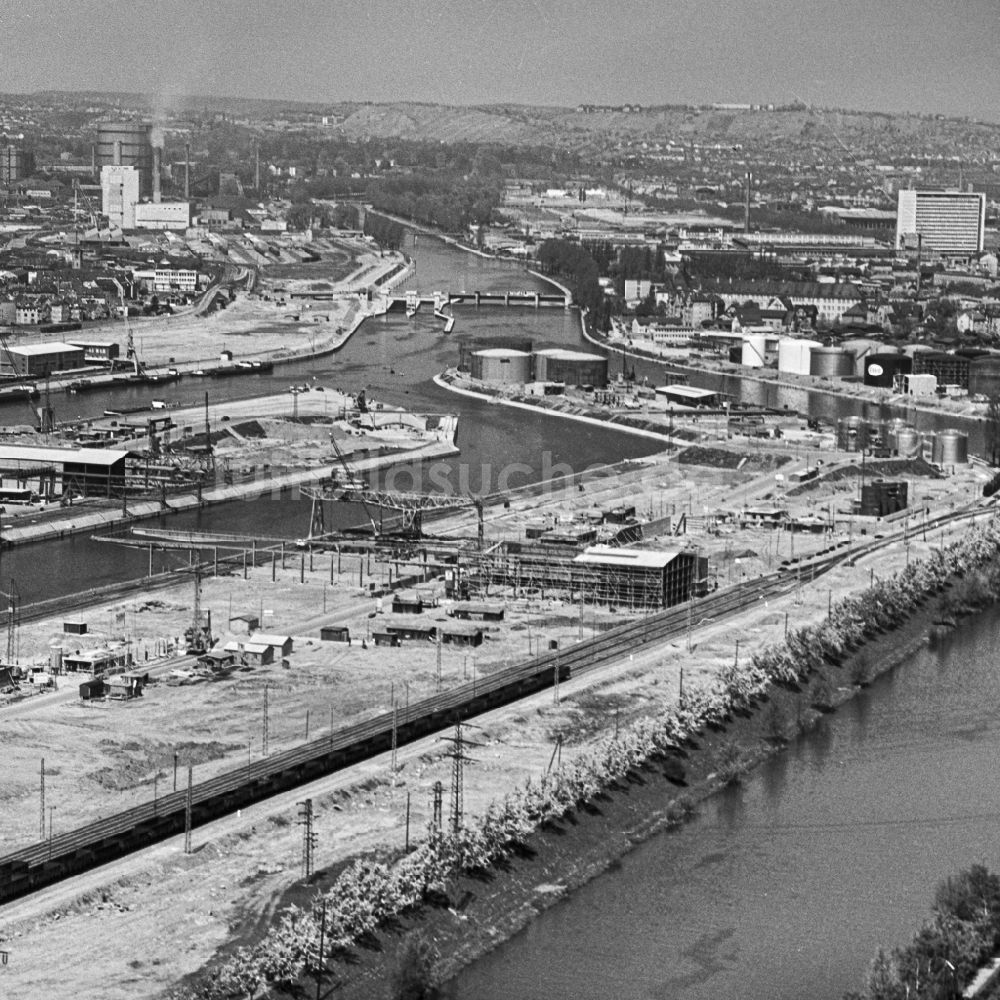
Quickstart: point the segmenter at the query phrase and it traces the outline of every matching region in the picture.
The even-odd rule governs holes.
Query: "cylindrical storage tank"
[[[810,359],[812,350],[823,346],[818,341],[789,338],[778,342],[778,370],[787,373],[805,375],[810,375]]]
[[[52,646],[49,650],[49,672],[55,675],[60,674],[62,670],[63,646]]]
[[[841,378],[853,376],[855,360],[853,353],[841,347],[818,347],[811,350],[810,357],[810,374],[819,377]]]
[[[474,352],[471,357],[471,375],[487,384],[496,385],[518,385],[531,381],[531,363],[532,357],[529,353],[505,348],[495,348]]]
[[[763,367],[766,362],[766,352],[767,338],[759,334],[753,334],[744,338],[742,346],[741,363],[748,367]]]
[[[550,348],[534,352],[535,380],[540,381],[563,382],[569,385],[604,387],[608,384],[608,360],[605,356],[558,348]]]
[[[988,355],[971,361],[969,367],[969,394],[995,398],[1000,397],[1000,355]]]
[[[867,423],[860,416],[852,416],[838,420],[837,425],[837,446],[839,450],[852,451],[862,450],[868,446],[869,431]]]
[[[876,354],[868,356],[864,364],[863,380],[866,385],[892,389],[896,375],[908,374],[912,372],[913,363],[911,358],[903,354]]]
[[[929,351],[933,351],[934,349],[924,344],[910,344],[904,346],[902,349],[903,353],[912,358],[914,354]]]
[[[844,341],[841,346],[855,355],[855,375],[863,376],[865,360],[872,354],[885,353],[894,353],[893,349],[887,347],[880,342],[872,339],[858,338]]]
[[[922,436],[915,428],[907,426],[897,431],[895,438],[895,449],[899,457],[910,459],[920,457],[922,453]]]
[[[968,464],[968,438],[966,434],[953,429],[948,429],[935,434],[932,451],[932,461],[936,464],[942,466]]]

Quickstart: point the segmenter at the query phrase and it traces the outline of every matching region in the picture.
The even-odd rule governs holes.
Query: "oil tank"
[[[608,382],[608,360],[606,356],[558,348],[550,348],[534,352],[535,378],[539,381],[562,382],[571,385],[588,385],[604,388]]]
[[[930,352],[934,349],[924,344],[910,344],[904,346],[902,349],[903,353],[912,358],[915,354],[925,352]]]
[[[506,348],[492,348],[474,352],[471,357],[471,372],[473,377],[492,385],[517,385],[531,381],[531,363],[532,357],[529,353]]]
[[[892,353],[893,354],[882,353],[869,355],[864,364],[863,380],[865,385],[892,389],[896,375],[911,374],[913,367],[913,360],[904,354]]]
[[[946,429],[935,434],[932,451],[932,461],[936,464],[942,466],[968,464],[968,438],[966,434],[953,429]]]
[[[812,350],[823,347],[818,341],[788,338],[779,342],[778,347],[778,371],[803,375],[810,375],[810,359]]]
[[[137,119],[119,121],[102,121],[97,123],[97,163],[98,167],[115,164],[115,144],[120,143],[121,165],[134,167],[138,170],[140,182],[140,195],[149,196],[152,192],[152,131],[150,122]]]
[[[743,338],[741,362],[746,367],[764,367],[766,360],[766,352],[767,338],[759,334],[753,334]]]
[[[854,375],[855,357],[853,353],[842,347],[818,347],[812,349],[810,356],[809,369],[811,375],[820,377],[841,378]]]
[[[61,674],[62,670],[63,653],[64,651],[62,646],[51,646],[49,649],[49,672],[54,675]]]
[[[852,338],[843,342],[841,346],[855,355],[855,375],[863,376],[865,362],[870,355],[882,353],[899,353],[884,345],[879,341],[868,338]]]
[[[900,458],[916,458],[922,455],[922,436],[914,427],[906,426],[897,431],[895,437],[895,449]]]
[[[992,354],[969,361],[969,395],[980,395],[990,398],[1000,397],[1000,355]]]

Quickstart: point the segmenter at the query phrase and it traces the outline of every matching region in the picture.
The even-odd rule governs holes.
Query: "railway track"
[[[692,626],[692,618],[719,620],[734,615],[763,599],[790,593],[808,573],[809,582],[838,564],[853,561],[885,545],[947,523],[987,513],[981,509],[953,513],[864,545],[837,549],[760,578],[718,591],[708,597],[620,625],[564,650],[551,651],[451,689],[283,751],[164,796],[0,857],[0,904],[173,835],[248,805],[392,749],[394,731],[397,746],[439,731],[453,723],[509,703],[563,681],[592,672],[629,653],[681,636]]]

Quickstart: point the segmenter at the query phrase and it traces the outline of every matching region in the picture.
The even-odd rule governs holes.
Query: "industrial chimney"
[[[190,142],[185,143],[185,163],[184,186],[184,198],[186,202],[190,199]]]
[[[122,140],[115,140],[113,148],[113,165],[118,166],[122,165]]]
[[[161,148],[155,145],[152,150],[153,154],[152,175],[152,198],[154,203],[159,203],[161,200]]]

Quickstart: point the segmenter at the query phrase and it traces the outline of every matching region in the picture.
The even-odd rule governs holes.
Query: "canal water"
[[[906,944],[928,916],[937,883],[975,861],[1000,869],[1000,791],[997,762],[1000,749],[1000,653],[995,644],[1000,611],[994,610],[966,624],[935,651],[923,650],[733,788],[704,804],[697,819],[676,831],[655,836],[625,857],[620,868],[606,873],[541,915],[516,937],[465,971],[447,990],[449,1000],[690,1000],[839,1000],[847,990],[859,989],[876,947]]]
[[[213,400],[245,398],[286,391],[290,386],[313,382],[354,392],[365,387],[367,396],[423,412],[457,412],[459,456],[436,465],[433,477],[427,467],[396,475],[390,485],[398,489],[476,493],[494,490],[504,469],[509,486],[657,451],[657,443],[617,431],[494,405],[451,393],[435,385],[432,376],[457,363],[461,340],[530,339],[535,347],[557,346],[593,350],[580,333],[578,314],[555,308],[455,306],[455,330],[449,335],[427,307],[410,320],[399,314],[366,321],[339,352],[325,357],[277,367],[270,373],[220,380],[187,378],[167,386],[118,387],[101,392],[53,396],[57,420],[103,415],[105,409],[143,406],[160,397],[184,405],[200,405],[207,390]],[[0,562],[0,580],[15,579],[24,603],[143,575],[149,563],[146,554],[80,537],[5,551]],[[408,237],[407,251],[416,261],[417,271],[407,285],[423,292],[450,291],[551,290],[551,286],[527,272],[522,264],[478,257],[426,236]],[[227,505],[169,518],[169,526],[295,537],[308,531],[309,503],[288,494]],[[762,385],[732,377],[703,373],[691,376],[692,383],[717,388],[749,402],[787,407],[830,420],[866,411],[861,401]],[[26,423],[30,415],[24,402],[0,403],[0,420],[7,424]],[[652,362],[635,361],[636,373],[655,383],[662,379],[662,368]],[[920,426],[937,427],[943,419],[932,415],[919,417]],[[979,450],[980,435],[970,439],[970,450]],[[962,426],[951,417],[942,426]],[[166,555],[163,566],[177,559]],[[621,361],[613,356],[612,369]]]

